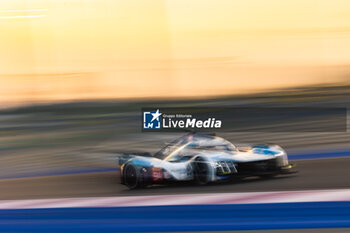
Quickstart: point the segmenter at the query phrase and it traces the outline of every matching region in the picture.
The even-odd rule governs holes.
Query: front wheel
[[[193,164],[194,168],[194,179],[196,183],[201,185],[208,184],[210,181],[209,176],[209,172],[210,170],[208,162],[203,159],[204,158],[199,157],[197,158],[196,158]]]

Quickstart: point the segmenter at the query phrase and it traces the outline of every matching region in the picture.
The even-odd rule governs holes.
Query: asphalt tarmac
[[[182,183],[158,186],[154,186],[145,189],[131,190],[120,184],[118,172],[106,172],[66,175],[0,180],[0,199],[4,200],[11,199],[63,198],[64,197],[83,197],[122,196],[176,194],[207,193],[244,192],[282,191],[305,190],[330,189],[346,189],[350,187],[350,180],[348,176],[350,167],[350,158],[339,158],[337,159],[331,159],[311,160],[297,161],[297,167],[298,173],[285,176],[280,176],[269,179],[263,179],[256,177],[247,178],[240,181],[199,186],[189,183]]]

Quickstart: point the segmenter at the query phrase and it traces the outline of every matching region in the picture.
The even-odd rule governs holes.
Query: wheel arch
[[[194,178],[196,176],[195,172],[195,164],[198,159],[201,159],[205,161],[209,170],[207,175],[208,177],[208,181],[211,182],[215,181],[215,169],[212,164],[213,164],[213,160],[205,156],[201,155],[197,155],[196,157],[195,155],[192,161],[193,170],[194,174]]]

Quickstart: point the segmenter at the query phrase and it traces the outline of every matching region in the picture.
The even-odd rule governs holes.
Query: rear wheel
[[[203,158],[199,157],[197,158],[196,158],[193,164],[194,168],[194,178],[196,183],[202,185],[207,184],[210,182],[209,177],[209,173],[210,169],[208,164]]]
[[[124,171],[124,182],[127,187],[131,189],[133,189],[137,188],[139,184],[138,179],[137,172],[136,168],[132,165],[131,164],[127,164]]]

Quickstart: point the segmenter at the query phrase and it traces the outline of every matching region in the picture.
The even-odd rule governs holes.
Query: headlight
[[[286,153],[284,152],[277,156],[277,161],[279,166],[286,166],[290,163],[288,163],[288,158]]]

